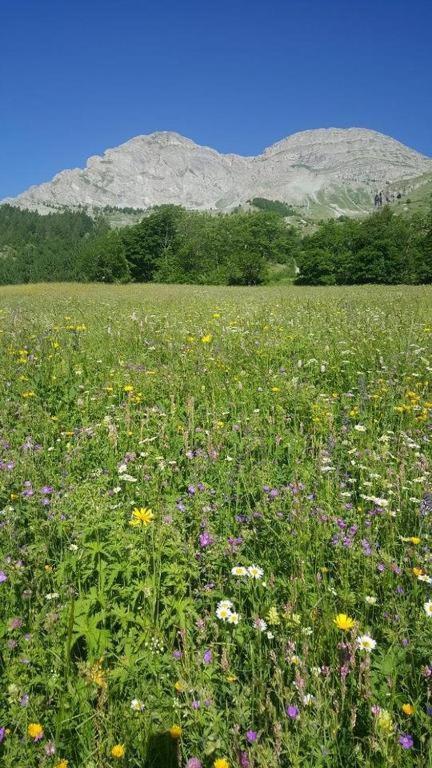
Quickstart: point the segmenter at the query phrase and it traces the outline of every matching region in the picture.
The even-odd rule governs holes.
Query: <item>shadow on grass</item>
[[[151,735],[148,745],[148,756],[143,768],[178,768],[178,744],[176,740],[172,739],[168,733],[160,733]]]

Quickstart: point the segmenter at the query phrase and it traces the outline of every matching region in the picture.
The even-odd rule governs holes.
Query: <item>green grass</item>
[[[421,502],[431,489],[432,288],[424,287],[303,289],[289,286],[238,289],[177,286],[39,286],[0,288],[1,419],[0,504],[0,634],[1,638],[0,763],[6,768],[65,768],[91,768],[184,766],[194,756],[205,766],[366,768],[432,766],[430,732],[432,619],[423,607],[431,598],[431,503]],[[240,617],[237,624],[216,617],[218,603],[225,598]],[[135,508],[151,508],[148,525],[129,526]],[[232,575],[232,567],[261,567],[262,578]],[[339,629],[333,619],[344,612],[355,621],[349,632]],[[370,655],[356,646],[363,633],[377,641]],[[29,723],[41,724],[44,736],[36,742],[28,732]],[[124,758],[110,754],[115,744],[124,745]],[[182,727],[180,739],[168,734],[174,724]]]

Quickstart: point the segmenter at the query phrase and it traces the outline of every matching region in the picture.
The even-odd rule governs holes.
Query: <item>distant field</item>
[[[431,457],[432,287],[297,288],[290,286],[231,288],[144,285],[116,287],[63,284],[0,288],[0,375],[1,379],[0,480],[0,765],[5,768],[168,768],[178,766],[193,768],[380,768],[390,766],[432,767],[431,732],[432,698],[432,492]]]

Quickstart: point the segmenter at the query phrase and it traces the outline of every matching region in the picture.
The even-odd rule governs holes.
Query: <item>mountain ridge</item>
[[[89,157],[84,168],[62,170],[47,182],[32,186],[16,197],[0,201],[46,213],[61,206],[102,208],[107,206],[146,209],[158,204],[173,203],[196,209],[228,211],[256,197],[276,199],[307,210],[319,202],[320,206],[328,207],[330,215],[358,215],[370,208],[373,195],[379,188],[393,193],[401,181],[409,188],[409,182],[432,172],[432,159],[390,137],[371,129],[353,128],[321,128],[298,132],[279,140],[255,156],[221,153],[211,147],[203,146],[174,131],[160,131],[136,136],[102,154]],[[342,208],[331,200],[342,200]]]

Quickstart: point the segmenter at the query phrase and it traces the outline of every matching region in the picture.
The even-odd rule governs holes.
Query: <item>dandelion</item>
[[[55,768],[68,768],[69,762],[67,759],[61,759],[57,764],[56,762]]]
[[[125,755],[125,748],[124,744],[118,744],[114,745],[111,750],[111,756],[118,759],[122,759]]]
[[[333,620],[337,628],[345,632],[351,630],[355,625],[355,621],[346,614],[345,613],[341,613],[336,615],[336,616]]]
[[[370,635],[365,634],[357,637],[356,639],[356,643],[359,649],[367,652],[368,653],[375,649],[377,643]]]
[[[40,741],[44,736],[43,726],[39,723],[29,723],[27,730],[28,736],[34,740],[35,742]]]
[[[230,768],[229,761],[225,758],[216,758],[213,764],[213,768]]]
[[[172,739],[178,739],[180,738],[182,734],[182,730],[181,726],[177,725],[172,725],[169,730],[169,733]]]
[[[154,514],[150,508],[142,507],[135,507],[132,512],[132,516],[128,524],[135,527],[138,526],[147,526],[152,522],[154,518]]]
[[[432,617],[432,600],[425,602],[424,605],[424,610],[426,614],[428,617]]]
[[[254,565],[250,565],[247,569],[248,576],[253,579],[260,580],[263,576],[263,569],[258,566]]]
[[[210,344],[214,336],[210,333],[207,334],[201,337],[201,342],[205,344]]]
[[[408,716],[414,715],[415,709],[413,705],[409,703],[404,703],[401,708],[403,713]]]

